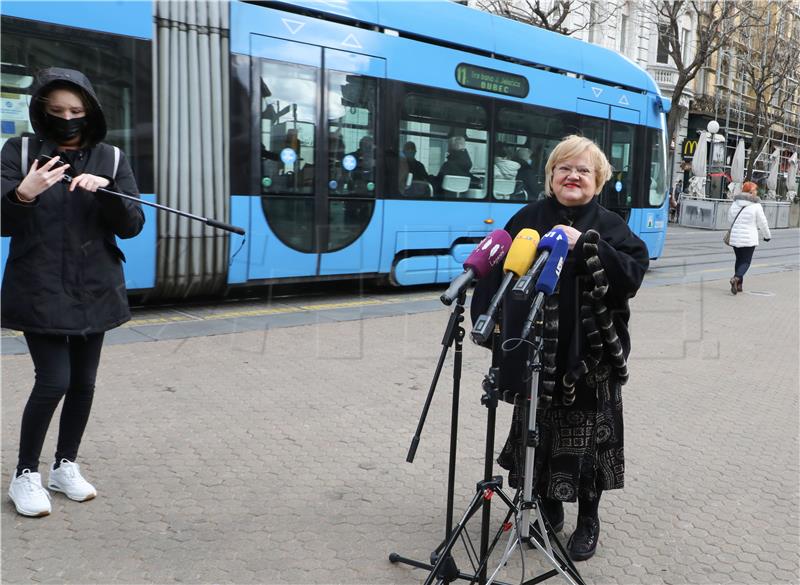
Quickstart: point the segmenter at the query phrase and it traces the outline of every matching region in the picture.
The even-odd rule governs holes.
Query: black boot
[[[553,533],[557,533],[563,529],[564,521],[564,513],[563,504],[561,501],[544,498],[540,500],[542,514],[550,525]],[[529,533],[532,539],[537,539],[542,545],[542,541],[537,538],[536,534],[545,532],[540,529],[538,519],[532,511],[531,516],[532,520]],[[535,548],[534,542],[528,541],[529,548]]]
[[[568,550],[570,558],[574,561],[583,561],[592,557],[595,553],[599,538],[600,527],[598,517],[588,517],[578,516],[577,525],[576,529],[573,533],[568,542]]]
[[[563,529],[564,521],[564,512],[562,501],[545,498],[541,498],[541,506],[543,514],[549,523],[553,531],[557,533]]]

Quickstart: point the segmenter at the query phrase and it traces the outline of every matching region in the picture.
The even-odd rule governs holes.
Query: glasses
[[[560,175],[570,175],[576,173],[583,178],[588,178],[592,176],[594,172],[594,170],[588,167],[582,166],[574,167],[566,165],[560,165],[555,168],[555,174]]]

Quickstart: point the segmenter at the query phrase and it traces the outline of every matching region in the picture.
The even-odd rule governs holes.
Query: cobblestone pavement
[[[442,307],[427,312],[208,336],[106,346],[98,380],[95,405],[79,461],[100,492],[96,500],[79,504],[53,493],[53,514],[43,519],[20,518],[6,497],[1,508],[3,583],[114,583],[421,584],[425,572],[386,560],[392,550],[424,560],[443,536],[451,387],[449,357],[432,405],[414,464],[404,461],[433,373],[449,311]],[[601,504],[602,534],[597,556],[578,566],[588,584],[795,584],[800,582],[798,490],[798,272],[747,276],[745,295],[730,296],[726,279],[643,289],[633,302],[631,380],[625,388],[627,476],[625,490],[607,493]],[[486,411],[480,404],[480,382],[490,360],[487,352],[467,342],[464,349],[456,498],[457,516],[469,500],[482,473]],[[2,487],[4,498],[16,454],[20,417],[33,375],[28,355],[2,357]],[[544,567],[538,552],[524,551],[528,577]],[[498,447],[510,418],[510,407],[502,404],[498,415]],[[519,582],[520,554],[511,559],[504,581]],[[45,444],[43,473],[55,446],[55,421]],[[575,511],[570,505],[563,541],[574,524]],[[469,569],[462,552],[458,551],[459,566]]]

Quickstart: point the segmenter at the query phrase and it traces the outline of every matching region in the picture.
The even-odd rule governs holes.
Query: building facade
[[[781,199],[797,188],[786,181],[792,155],[800,152],[800,67],[796,67],[765,92],[760,105],[748,74],[748,66],[763,59],[776,39],[782,43],[784,53],[800,55],[800,0],[773,1],[761,0],[749,4],[758,15],[753,28],[742,28],[741,16],[722,24],[727,38],[722,48],[706,61],[672,106],[679,107],[681,115],[670,144],[670,183],[688,185],[691,174],[691,166],[701,134],[708,131],[709,122],[716,119],[720,130],[708,135],[708,180],[705,188],[708,197],[722,198],[728,196],[732,158],[739,140],[744,140],[748,160],[758,155],[751,171],[751,178],[760,184],[763,193]],[[604,2],[586,0],[574,3],[562,26],[571,36],[618,51],[650,73],[656,81],[665,97],[673,98],[679,78],[679,71],[668,51],[667,22],[659,16],[655,2],[623,0]],[[702,21],[686,2],[686,9],[676,20],[682,58],[685,64],[694,59]],[[777,188],[771,192],[767,187],[771,154],[778,150],[779,176]],[[472,7],[497,12],[498,1],[468,0],[467,4]],[[526,11],[527,0],[508,0],[523,15]],[[555,4],[555,0],[540,0],[539,4],[548,9]],[[754,155],[751,151],[754,144],[759,151]]]

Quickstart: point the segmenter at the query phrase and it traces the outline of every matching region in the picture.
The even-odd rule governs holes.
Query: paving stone
[[[247,330],[243,324],[221,324],[205,336],[185,338],[198,326],[185,324],[167,333],[150,324],[136,329],[162,341],[110,344],[104,350],[92,415],[81,450],[81,466],[100,491],[98,498],[82,505],[56,495],[51,517],[21,519],[7,501],[1,510],[3,583],[180,583],[402,585],[423,582],[426,572],[387,561],[391,550],[424,561],[443,538],[451,385],[452,354],[446,362],[413,465],[404,460],[425,399],[449,312],[434,299],[417,302],[427,311],[398,315],[381,306],[368,315],[355,309],[332,309],[322,318],[271,315],[281,327]],[[761,585],[798,582],[798,471],[797,272],[747,277],[753,287],[776,292],[775,298],[725,294],[725,280],[645,288],[633,299],[631,381],[625,388],[627,487],[605,495],[601,505],[602,531],[598,555],[578,567],[588,583],[597,585],[720,584]],[[486,410],[480,403],[481,383],[491,355],[468,342],[464,347],[454,513],[459,517],[482,477]],[[30,389],[32,369],[28,355],[3,355],[2,457],[7,467],[16,457],[20,415]],[[510,420],[510,407],[499,405],[496,444],[499,450]],[[518,583],[522,567],[518,551],[509,561],[503,580]],[[527,575],[547,567],[539,553],[525,549]],[[45,457],[51,457],[58,428],[53,424],[45,440]],[[575,524],[575,506],[567,506],[565,542]],[[479,513],[469,527],[474,543],[479,539]],[[717,348],[712,358],[702,352],[703,342]],[[678,340],[682,354],[652,350],[673,347]],[[492,505],[495,523],[503,516],[500,504]],[[9,474],[3,472],[0,490],[7,490]],[[469,567],[461,547],[460,566]]]

